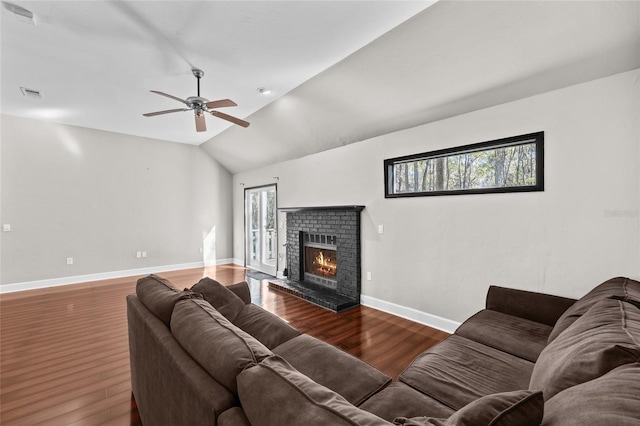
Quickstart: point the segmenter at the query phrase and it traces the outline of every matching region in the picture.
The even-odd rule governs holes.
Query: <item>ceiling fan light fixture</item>
[[[272,92],[272,90],[267,88],[261,87],[256,90],[260,93],[260,94],[266,96],[271,94]]]

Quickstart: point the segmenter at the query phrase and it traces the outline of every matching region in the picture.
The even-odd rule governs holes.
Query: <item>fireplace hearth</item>
[[[270,280],[271,287],[291,293],[328,309],[338,312],[357,306],[360,302],[361,279],[360,214],[365,206],[328,206],[322,207],[283,208],[278,210],[286,212],[287,234],[287,262],[288,276],[286,280]]]

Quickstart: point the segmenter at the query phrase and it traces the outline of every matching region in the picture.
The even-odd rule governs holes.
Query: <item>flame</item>
[[[336,270],[336,263],[330,258],[325,259],[324,255],[321,250],[318,255],[315,259],[314,262],[315,265],[319,265],[319,268],[322,272],[334,275]]]

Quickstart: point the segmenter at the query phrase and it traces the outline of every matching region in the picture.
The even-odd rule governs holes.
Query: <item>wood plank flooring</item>
[[[131,277],[4,294],[0,296],[0,425],[142,425],[131,393],[125,296],[135,291],[137,277]],[[336,314],[303,301],[293,296],[270,289],[267,283],[249,279],[254,302],[289,322],[295,328],[341,348],[395,378],[421,352],[447,337],[446,333],[370,308],[361,306],[340,314]],[[226,285],[245,280],[245,269],[234,265],[211,267],[159,273],[180,288],[189,287],[206,275]]]

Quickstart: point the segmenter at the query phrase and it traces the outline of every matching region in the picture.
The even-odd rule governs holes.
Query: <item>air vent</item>
[[[20,87],[21,90],[24,96],[35,99],[41,99],[44,97],[43,96],[40,91],[23,87]]]

